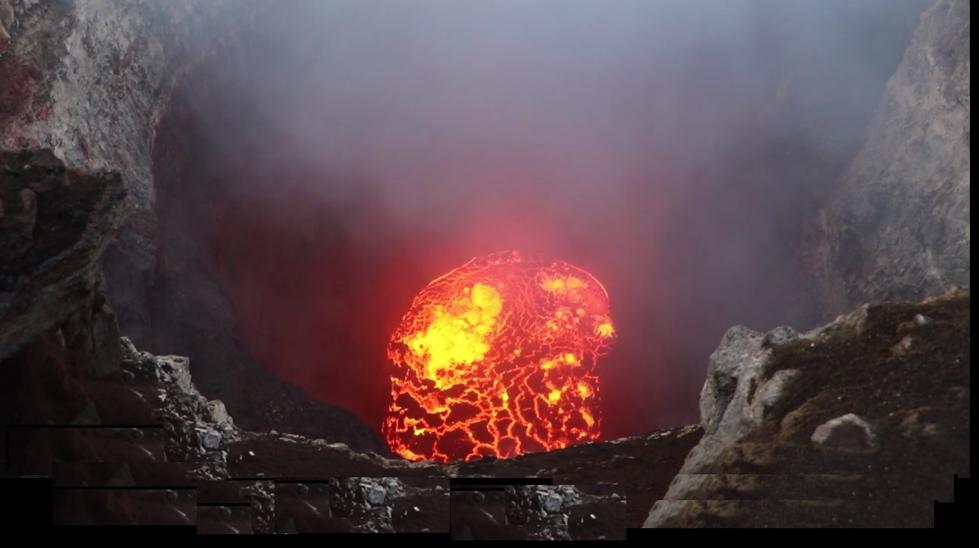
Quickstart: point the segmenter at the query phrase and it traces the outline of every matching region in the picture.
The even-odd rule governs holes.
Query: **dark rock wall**
[[[828,318],[861,303],[900,299],[916,300],[957,287],[969,287],[970,257],[970,0],[934,0],[923,14],[899,68],[889,82],[866,143],[844,175],[833,197],[811,225],[805,252],[809,270],[813,273],[816,294]]]
[[[99,258],[109,238],[120,225],[125,192],[119,176],[113,173],[86,174],[70,171],[48,150],[0,152],[0,361],[24,345],[83,309],[89,309],[87,320],[76,322],[74,331],[90,351],[96,352],[104,335],[111,341],[118,337],[115,318],[100,292],[103,278],[99,266]],[[107,366],[94,359],[90,365],[93,371]],[[95,319],[109,316],[105,322]],[[97,314],[104,306],[105,314]]]

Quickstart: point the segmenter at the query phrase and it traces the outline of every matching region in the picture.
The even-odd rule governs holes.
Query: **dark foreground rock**
[[[969,475],[969,295],[956,294],[918,304],[889,304],[864,307],[820,329],[798,335],[781,328],[765,335],[734,327],[714,356],[703,395],[704,425],[582,445],[505,460],[490,459],[447,465],[407,462],[296,434],[241,431],[220,401],[205,398],[194,389],[186,358],[142,353],[125,339],[117,342],[118,364],[107,373],[80,367],[83,352],[63,345],[58,325],[2,362],[0,418],[8,432],[3,449],[10,473],[51,475],[60,487],[55,498],[58,524],[122,523],[199,524],[201,532],[410,532],[450,534],[455,538],[620,538],[623,528],[645,526],[931,526],[934,500],[951,500],[952,474]],[[457,490],[452,478],[547,478],[551,484],[486,488]],[[119,493],[85,493],[92,485],[121,488]]]
[[[536,538],[621,538],[625,527],[638,527],[651,502],[659,498],[700,434],[698,427],[679,428],[643,436],[589,444],[502,461],[486,460],[446,466],[411,462],[353,450],[344,444],[277,432],[258,433],[241,430],[219,400],[207,400],[193,386],[186,357],[158,356],[137,350],[125,337],[116,342],[118,361],[112,371],[101,375],[78,367],[78,353],[62,345],[56,327],[0,364],[4,377],[0,394],[0,422],[10,433],[3,448],[10,473],[52,475],[56,484],[56,524],[135,524],[184,525],[203,524],[202,532],[400,532],[449,534],[450,479],[454,477],[550,478],[562,486],[560,505],[544,504],[547,515],[538,516],[515,502],[526,498],[520,488],[511,488],[511,515],[477,533],[477,538],[495,538],[515,529]],[[84,491],[95,486],[109,490],[97,495]],[[622,508],[609,513],[606,501]]]
[[[952,501],[953,475],[970,476],[970,298],[968,293],[955,293],[918,304],[900,303],[865,306],[819,329],[799,335],[782,328],[764,334],[737,327],[730,330],[712,358],[700,405],[706,433],[690,454],[662,501],[657,501],[645,522],[645,527],[732,526],[848,526],[931,527],[934,501]]]

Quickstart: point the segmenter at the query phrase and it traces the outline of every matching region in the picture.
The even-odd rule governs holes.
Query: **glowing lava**
[[[551,450],[599,437],[601,424],[597,363],[616,335],[610,316],[608,294],[600,282],[586,271],[559,260],[523,259],[517,251],[476,258],[429,283],[416,297],[391,339],[387,354],[396,368],[391,380],[393,400],[382,429],[391,449],[409,460],[429,459],[443,462],[487,456],[505,458],[529,452]]]

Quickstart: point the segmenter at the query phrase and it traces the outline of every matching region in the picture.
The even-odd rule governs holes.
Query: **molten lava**
[[[615,333],[609,313],[609,296],[600,282],[586,271],[559,260],[526,260],[515,251],[476,258],[429,283],[416,297],[391,339],[387,354],[396,368],[391,380],[393,400],[382,429],[391,449],[409,460],[425,459],[443,462],[491,456],[506,458],[529,452],[551,450],[599,437],[601,422],[598,387],[597,362],[610,345]]]

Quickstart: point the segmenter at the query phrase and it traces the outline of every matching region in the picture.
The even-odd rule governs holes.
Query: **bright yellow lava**
[[[595,277],[581,269],[557,259],[524,258],[517,252],[503,252],[476,258],[432,281],[416,295],[397,329],[392,333],[387,351],[394,367],[390,377],[392,400],[381,430],[392,450],[407,459],[446,462],[486,457],[507,458],[539,451],[545,451],[600,438],[602,417],[598,363],[615,339],[607,291]]]
[[[615,332],[614,328],[611,322],[605,321],[597,326],[596,333],[600,336],[604,337],[608,337],[612,336]]]
[[[440,389],[465,382],[465,369],[458,365],[470,365],[482,359],[489,349],[488,339],[495,326],[502,307],[502,295],[493,287],[486,284],[476,283],[448,306],[436,306],[431,321],[423,332],[416,333],[405,341],[412,353],[425,361],[425,376]]]
[[[556,293],[562,293],[575,290],[580,289],[586,286],[585,282],[578,278],[573,276],[569,276],[565,277],[557,277],[547,278],[541,283],[541,287],[546,291]]]
[[[595,421],[593,417],[589,411],[585,409],[581,409],[580,414],[585,422],[590,427],[594,425]]]

